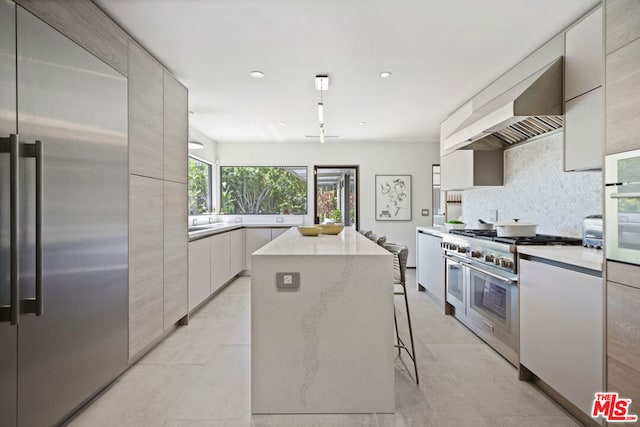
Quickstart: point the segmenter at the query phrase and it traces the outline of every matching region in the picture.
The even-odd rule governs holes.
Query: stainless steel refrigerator
[[[0,426],[45,426],[59,423],[126,368],[128,337],[128,209],[127,82],[125,77],[14,3],[6,0],[0,2]]]

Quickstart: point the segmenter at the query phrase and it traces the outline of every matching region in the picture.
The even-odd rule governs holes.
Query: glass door
[[[470,308],[477,313],[486,318],[496,327],[499,326],[509,331],[511,327],[512,295],[515,287],[492,277],[475,271],[470,271]]]
[[[314,218],[314,223],[342,223],[346,226],[352,226],[357,229],[359,228],[359,166],[314,166],[314,185],[315,189]]]

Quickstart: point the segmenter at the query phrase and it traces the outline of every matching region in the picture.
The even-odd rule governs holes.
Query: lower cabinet
[[[621,398],[633,399],[629,409],[630,414],[640,415],[640,288],[625,285],[609,281],[607,287],[607,391],[618,392]],[[637,425],[637,423],[615,423],[619,425]],[[640,267],[636,267],[637,271],[637,277],[640,281]]]
[[[212,294],[218,290],[244,269],[245,248],[244,229],[238,229],[213,235],[202,239],[189,242],[189,277],[188,281],[189,297],[189,311],[191,311],[203,302]]]
[[[251,254],[260,248],[268,243],[272,240],[272,232],[271,228],[247,228],[245,231],[245,240],[246,244],[245,249],[245,270],[250,271],[251,269]]]
[[[520,363],[587,415],[590,413],[595,393],[603,391],[603,286],[601,277],[595,276],[549,264],[521,258],[519,263],[520,313]]]
[[[219,289],[231,278],[230,273],[230,232],[220,233],[207,239],[210,241],[211,249],[210,253],[211,255],[211,294]]]
[[[417,274],[418,284],[428,292],[440,303],[444,306],[445,296],[445,263],[440,245],[442,238],[425,233],[417,232]]]
[[[238,274],[245,269],[245,229],[238,229],[230,232],[230,274],[232,277]]]
[[[187,202],[187,184],[164,181],[164,329],[167,330],[188,313],[188,286],[187,282],[188,268],[188,249],[187,218],[184,213],[188,211]]]
[[[203,239],[189,242],[189,276],[188,280],[189,296],[189,312],[197,306],[209,296],[211,292],[211,247],[209,239]]]
[[[163,282],[164,278],[163,213],[164,206],[163,199],[164,185],[162,180],[134,175],[130,175],[129,206],[129,358],[133,358],[150,345],[164,333],[164,293]]]

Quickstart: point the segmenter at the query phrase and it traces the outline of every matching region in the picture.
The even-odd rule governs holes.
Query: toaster
[[[587,247],[602,248],[603,242],[602,238],[603,232],[603,222],[602,215],[590,215],[583,219],[582,233],[583,239],[583,246]]]

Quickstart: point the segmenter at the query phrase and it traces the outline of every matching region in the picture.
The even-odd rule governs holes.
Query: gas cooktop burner
[[[582,245],[582,240],[578,238],[538,234],[538,235],[530,237],[498,237],[496,230],[471,230],[473,229],[457,230],[453,229],[449,233],[463,236],[489,240],[496,242],[509,244],[520,245]]]

